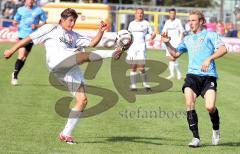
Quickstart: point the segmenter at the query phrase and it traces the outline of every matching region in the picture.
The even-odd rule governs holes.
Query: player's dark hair
[[[137,8],[136,11],[138,10],[142,10],[144,12],[143,8]]]
[[[203,25],[202,23],[203,26],[206,22],[206,20],[204,14],[203,15],[202,11],[198,10],[194,10],[192,11],[188,14],[193,15],[198,15],[199,20],[202,20],[203,21]]]
[[[78,18],[78,14],[74,9],[68,8],[64,10],[61,14],[61,19],[67,19],[69,17],[74,17],[72,18],[76,19]],[[60,19],[59,24],[61,21]]]
[[[73,9],[69,8],[65,9],[61,14],[61,18],[66,19],[69,17],[73,17],[75,19],[79,18],[78,17],[78,13]]]
[[[172,8],[168,10],[168,12],[172,12],[170,11],[176,12],[176,9],[174,8]]]

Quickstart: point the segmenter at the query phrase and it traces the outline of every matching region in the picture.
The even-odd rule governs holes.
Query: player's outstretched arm
[[[88,46],[92,47],[95,47],[100,41],[104,33],[104,32],[107,28],[107,24],[102,21],[101,21],[99,25],[99,29],[97,34],[91,41],[90,45]]]
[[[227,50],[225,46],[220,46],[216,51],[215,53],[214,51],[214,54],[207,58],[203,63],[201,67],[201,69],[203,72],[207,72],[210,64],[212,60],[218,59],[219,58],[223,56],[227,53]]]
[[[24,38],[26,39],[21,40],[17,43],[12,46],[13,47],[4,51],[4,57],[8,59],[9,58],[20,48],[24,46],[33,40],[29,37]]]
[[[169,37],[168,36],[166,32],[165,32],[161,34],[161,39],[165,44],[169,52],[173,58],[177,58],[182,54],[178,52],[177,52],[176,48],[173,47],[170,43],[171,38]]]

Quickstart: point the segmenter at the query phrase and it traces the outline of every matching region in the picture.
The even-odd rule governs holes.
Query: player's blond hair
[[[199,20],[202,20],[203,21],[202,25],[203,25],[207,22],[206,21],[205,17],[202,11],[198,10],[194,10],[190,12],[189,15],[198,15]]]

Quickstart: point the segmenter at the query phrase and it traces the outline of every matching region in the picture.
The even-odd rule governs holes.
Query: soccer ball
[[[130,32],[127,30],[121,30],[117,32],[116,43],[116,45],[124,50],[127,50],[131,45],[133,40],[133,36],[132,36],[131,32]]]

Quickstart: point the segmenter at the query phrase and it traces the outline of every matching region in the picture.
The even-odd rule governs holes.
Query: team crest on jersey
[[[203,42],[203,38],[200,38],[199,41],[201,44]]]
[[[60,37],[59,40],[60,38],[60,42],[62,42],[66,44],[67,46],[71,47],[72,46],[72,42],[74,41],[70,40],[72,39],[68,40],[64,37]]]

